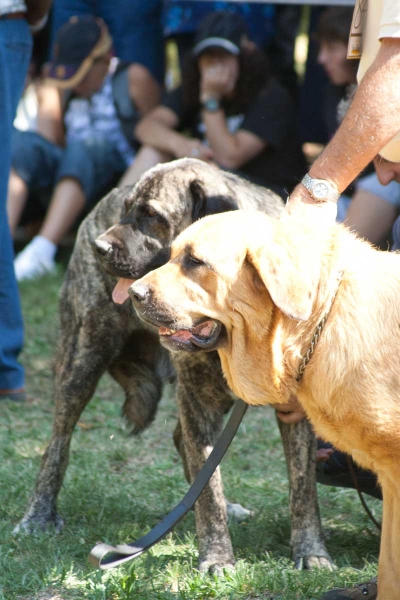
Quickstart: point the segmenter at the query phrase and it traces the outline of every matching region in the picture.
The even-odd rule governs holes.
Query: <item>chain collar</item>
[[[299,382],[301,381],[304,375],[305,368],[311,359],[314,352],[316,346],[319,340],[330,313],[339,288],[343,276],[343,272],[342,270],[338,272],[337,279],[337,285],[328,308],[325,314],[321,320],[318,324],[314,332],[309,348],[304,356],[297,372],[296,381]]]

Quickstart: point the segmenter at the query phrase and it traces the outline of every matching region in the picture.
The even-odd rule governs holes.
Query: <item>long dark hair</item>
[[[255,47],[250,49],[244,48],[243,47],[238,57],[239,61],[239,75],[233,96],[229,101],[229,106],[233,113],[237,113],[245,111],[255,96],[262,88],[266,84],[270,77],[270,70],[269,61],[266,55],[259,49]],[[200,71],[198,65],[198,57],[190,54],[187,58],[184,66],[182,80],[183,108],[186,114],[192,114],[200,111]]]

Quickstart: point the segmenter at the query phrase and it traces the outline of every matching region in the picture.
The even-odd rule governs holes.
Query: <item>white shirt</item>
[[[22,0],[0,0],[0,15],[4,15],[10,13],[26,11],[26,3]]]

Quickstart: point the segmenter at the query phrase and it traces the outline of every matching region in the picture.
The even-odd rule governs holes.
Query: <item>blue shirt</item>
[[[207,1],[179,0],[164,0],[163,19],[163,30],[166,37],[173,36],[184,33],[194,33],[202,19],[211,11],[224,10],[228,10],[239,13],[245,20],[248,26],[250,39],[260,47],[264,47],[268,45],[273,35],[275,27],[275,7],[271,4],[243,2]]]

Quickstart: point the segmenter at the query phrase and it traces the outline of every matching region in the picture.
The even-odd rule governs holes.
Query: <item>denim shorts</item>
[[[379,181],[376,173],[372,173],[372,174],[362,177],[356,182],[356,190],[364,190],[383,199],[389,203],[400,209],[400,183],[393,181],[386,185],[382,185]]]
[[[84,192],[86,200],[86,208],[90,209],[116,182],[126,169],[125,161],[117,150],[104,138],[94,138],[83,141],[69,142],[65,148],[59,147],[35,132],[14,130],[12,144],[12,167],[27,185],[30,192],[40,192],[44,190],[52,190],[62,178],[73,178],[79,182]]]

